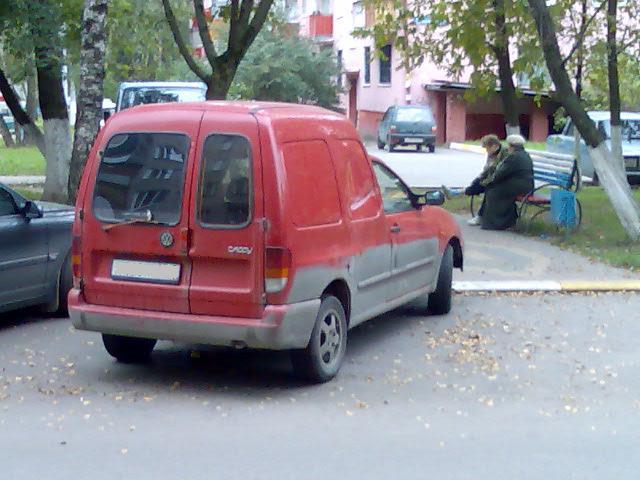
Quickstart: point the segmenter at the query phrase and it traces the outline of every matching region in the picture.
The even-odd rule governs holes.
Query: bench
[[[524,226],[525,231],[533,219],[546,212],[551,211],[551,195],[546,190],[557,188],[576,193],[581,185],[578,166],[575,158],[571,155],[562,154],[536,150],[527,150],[533,160],[534,182],[534,189],[525,195],[518,196],[516,202],[518,209],[518,228],[523,227],[527,212],[531,209],[537,210],[531,217]],[[580,226],[582,219],[582,208],[580,202],[576,198],[575,224],[572,228],[576,229]],[[473,217],[477,214],[475,206],[475,196],[471,196],[470,208]]]

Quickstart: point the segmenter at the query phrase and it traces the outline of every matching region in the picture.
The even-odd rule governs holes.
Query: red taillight
[[[393,133],[397,131],[397,126],[393,125],[391,125],[389,129],[390,132]]]
[[[73,236],[72,242],[71,255],[71,259],[73,278],[73,284],[74,288],[81,288],[81,236]]]
[[[431,129],[432,133],[435,133],[437,130],[437,128],[434,124]]]
[[[289,272],[291,265],[291,253],[288,249],[279,247],[267,247],[265,258],[265,289],[267,293],[275,293],[283,290],[287,283],[289,276]]]

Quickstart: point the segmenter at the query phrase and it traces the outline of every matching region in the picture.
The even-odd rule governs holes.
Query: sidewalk
[[[524,282],[539,291],[573,290],[590,290],[589,284],[596,290],[608,283],[613,290],[620,289],[622,280],[627,285],[636,285],[636,289],[640,288],[640,274],[600,263],[534,238],[527,237],[508,231],[489,231],[467,225],[464,217],[455,215],[461,227],[465,245],[465,254],[464,271],[454,270],[455,289],[461,291],[477,291],[470,282],[500,282],[506,291]],[[558,282],[568,288],[557,288]],[[488,287],[479,290],[496,290]],[[518,290],[529,290],[526,288],[514,288]]]

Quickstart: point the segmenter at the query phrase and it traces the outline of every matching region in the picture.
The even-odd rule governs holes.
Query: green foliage
[[[494,0],[462,0],[458,1],[436,0],[425,0],[418,2],[407,2],[403,0],[365,0],[376,10],[376,23],[371,27],[357,30],[356,35],[374,38],[379,47],[391,41],[401,53],[404,66],[413,69],[426,61],[430,61],[443,68],[452,79],[462,79],[466,74],[470,74],[470,82],[474,89],[473,95],[484,96],[494,91],[497,84],[497,58],[494,50],[498,41],[495,4]],[[506,0],[505,5],[506,28],[512,47],[519,52],[512,66],[515,73],[523,73],[530,77],[532,88],[541,88],[548,84],[541,51],[537,42],[535,27],[525,2]]]
[[[167,25],[162,5],[159,0],[111,0],[107,22],[107,52],[105,61],[106,75],[104,87],[105,96],[115,99],[119,83],[123,81],[145,81],[160,80],[191,81],[197,79],[182,59],[176,46],[170,30]],[[173,1],[174,7],[181,18],[188,18],[191,14],[186,1]],[[188,37],[187,26],[185,21],[183,36]]]
[[[585,78],[584,93],[584,100],[588,109],[606,110],[609,108],[609,93],[606,46],[604,42],[600,42],[590,50]],[[618,64],[620,85],[621,105],[623,110],[640,111],[640,59],[625,52],[619,55]]]
[[[266,100],[314,104],[328,108],[336,107],[339,88],[334,80],[339,72],[331,49],[321,49],[309,39],[288,36],[277,31],[264,29],[248,51],[240,66],[229,93],[230,98]]]

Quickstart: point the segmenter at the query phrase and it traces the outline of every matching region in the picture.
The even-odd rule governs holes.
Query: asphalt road
[[[43,318],[29,312],[0,315],[0,465],[5,479],[193,479],[203,478],[260,479],[368,478],[533,479],[637,478],[640,460],[636,453],[640,434],[640,383],[638,379],[639,297],[635,294],[610,295],[456,296],[453,313],[443,317],[424,316],[421,304],[388,314],[351,331],[346,363],[339,377],[327,385],[307,386],[292,379],[287,356],[282,353],[229,351],[161,343],[147,366],[128,366],[115,363],[103,350],[98,334],[74,331],[67,319]]]
[[[481,171],[486,160],[485,156],[475,153],[438,148],[434,153],[416,152],[414,147],[401,147],[393,152],[389,152],[377,149],[375,145],[368,144],[367,148],[370,154],[382,159],[387,164],[412,187],[439,187],[443,185],[454,188],[468,186],[471,182]]]

